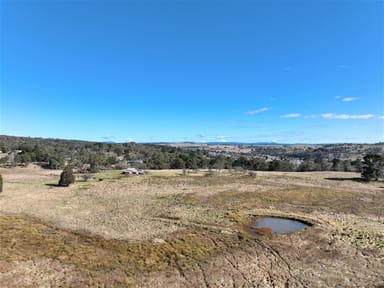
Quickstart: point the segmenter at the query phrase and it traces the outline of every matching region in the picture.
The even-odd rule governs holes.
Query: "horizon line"
[[[256,144],[263,145],[321,145],[325,145],[356,144],[365,144],[369,145],[380,144],[384,143],[384,141],[372,142],[347,142],[349,141],[341,142],[294,142],[290,143],[288,142],[266,141],[203,141],[165,141],[114,141],[108,140],[102,141],[92,140],[78,139],[60,138],[52,137],[32,136],[28,136],[10,135],[0,134],[0,137],[30,138],[38,139],[51,140],[74,141],[86,142],[95,143],[118,144],[134,143],[139,144],[177,144],[188,143],[195,144],[218,145],[248,145]]]

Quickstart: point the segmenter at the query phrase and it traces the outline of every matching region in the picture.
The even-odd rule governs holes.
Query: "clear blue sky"
[[[0,134],[119,142],[132,140],[138,142],[167,141],[235,141],[244,142],[275,141],[287,143],[375,142],[384,141],[384,2],[368,0],[301,0],[248,0],[103,0],[0,0],[1,113]]]

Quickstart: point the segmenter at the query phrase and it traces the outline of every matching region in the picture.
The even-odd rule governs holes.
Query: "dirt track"
[[[59,172],[36,169],[19,168],[1,171],[5,182],[4,191],[0,196],[1,231],[0,236],[0,287],[91,287],[105,284],[110,287],[133,286],[146,287],[378,287],[384,284],[382,273],[384,269],[384,195],[382,183],[363,183],[356,180],[359,175],[351,173],[293,173],[259,172],[255,178],[243,173],[222,172],[210,177],[204,176],[204,172],[184,176],[173,171],[154,172],[144,177],[121,177],[115,173],[99,175],[104,181],[78,182],[67,188],[55,187]],[[295,233],[270,237],[249,235],[244,227],[252,215],[284,215],[314,222],[314,226]],[[39,251],[37,246],[46,247],[45,251]],[[98,251],[93,253],[83,251]]]

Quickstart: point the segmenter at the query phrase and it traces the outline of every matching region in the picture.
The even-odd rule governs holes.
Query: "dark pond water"
[[[301,221],[286,218],[272,217],[265,217],[259,218],[259,216],[254,224],[254,227],[256,231],[262,234],[280,234],[292,232],[311,226]]]

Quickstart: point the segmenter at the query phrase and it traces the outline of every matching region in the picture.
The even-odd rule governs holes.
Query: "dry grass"
[[[175,232],[183,228],[193,227],[199,224],[229,226],[231,222],[226,215],[228,211],[260,209],[270,207],[285,211],[294,207],[305,212],[312,212],[317,209],[334,212],[382,214],[380,207],[384,206],[382,189],[375,184],[361,183],[353,179],[359,174],[349,173],[304,173],[258,172],[257,177],[250,177],[246,173],[230,173],[226,171],[218,172],[215,176],[205,177],[206,170],[183,176],[181,170],[150,171],[147,176],[122,176],[115,170],[96,175],[96,181],[78,182],[67,188],[55,187],[47,185],[56,183],[60,172],[37,169],[17,168],[2,171],[4,176],[4,191],[0,196],[1,202],[0,213],[31,215],[61,228],[82,231],[111,239],[148,240]]]
[[[13,263],[52,259],[80,273],[82,279],[93,279],[86,286],[101,286],[108,280],[111,287],[133,285],[137,274],[174,269],[183,271],[195,263],[206,261],[214,256],[238,246],[242,243],[238,238],[242,226],[254,215],[285,215],[327,225],[336,231],[341,238],[357,245],[371,244],[375,247],[383,247],[384,224],[382,220],[384,216],[384,196],[382,184],[361,182],[356,180],[358,173],[304,173],[258,172],[255,178],[245,173],[218,172],[208,178],[205,171],[183,175],[182,170],[151,171],[145,176],[124,176],[115,171],[96,174],[96,180],[76,183],[67,188],[55,187],[60,171],[23,168],[0,170],[4,178],[4,191],[0,196],[0,271],[2,262]]]
[[[191,264],[211,257],[236,239],[231,236],[220,235],[220,242],[216,234],[208,231],[198,232],[191,230],[178,232],[163,239],[156,239],[152,241],[132,242],[101,238],[50,227],[38,220],[29,217],[11,216],[0,216],[0,241],[1,245],[0,254],[0,259],[11,262],[20,261],[27,261],[45,258],[57,260],[66,265],[74,265],[79,272],[93,279],[97,279],[98,274],[111,272],[121,276],[116,278],[117,283],[109,283],[111,287],[135,282],[133,277],[137,274],[168,269],[187,269]],[[225,236],[228,240],[225,245],[222,241]],[[213,242],[214,237],[218,239]]]

